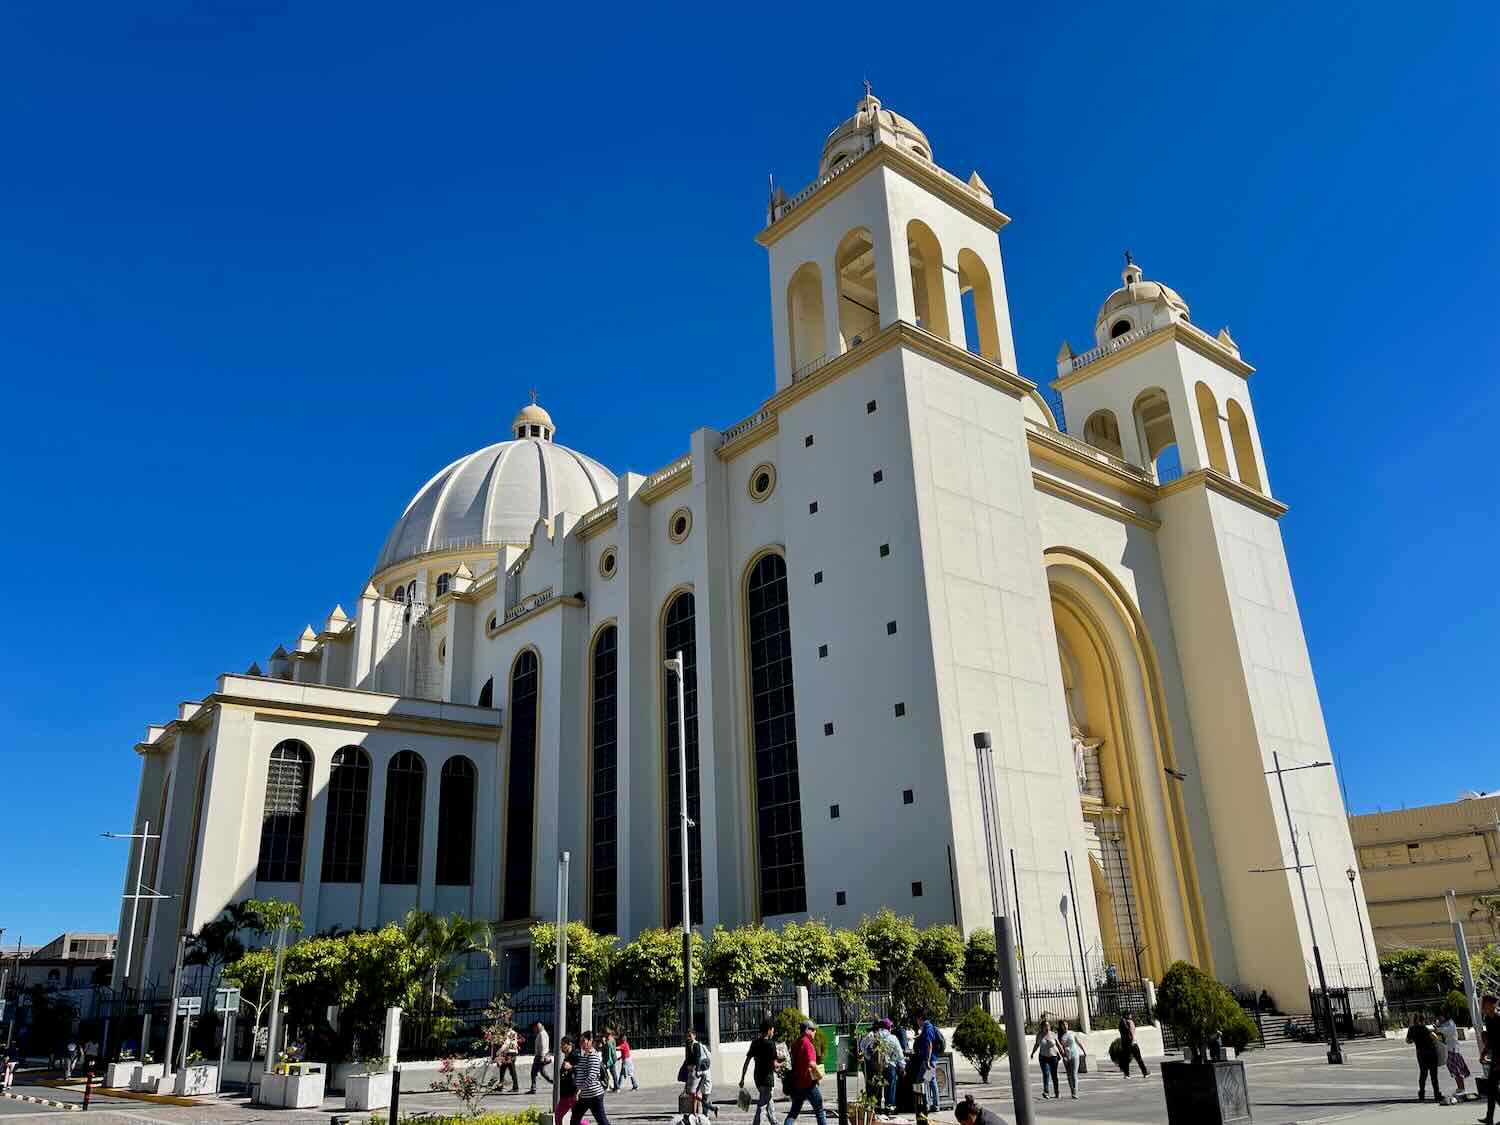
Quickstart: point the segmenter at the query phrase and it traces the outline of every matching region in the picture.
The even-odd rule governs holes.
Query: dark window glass
[[[814,444],[814,436],[810,434],[805,436],[805,447],[812,447]]]
[[[847,897],[845,891],[840,890],[836,892],[836,905],[841,906],[846,905]]]
[[[748,585],[746,609],[751,656],[751,696],[756,792],[756,820],[762,917],[806,911],[806,892],[791,643],[785,562],[778,554],[767,554],[753,567]],[[825,724],[825,733],[831,733],[831,724]]]
[[[695,599],[691,591],[678,594],[668,606],[663,626],[663,659],[670,659],[680,650],[683,655],[685,689],[683,703],[687,731],[684,745],[688,814],[693,823],[689,828],[689,890],[693,923],[702,922],[702,844],[696,668]],[[681,733],[678,728],[678,686],[676,676],[665,672],[665,739],[667,798],[668,925],[680,925],[682,920],[681,848],[678,750]]]
[[[328,796],[321,878],[324,883],[362,883],[366,839],[371,766],[368,754],[358,747],[349,746],[337,750],[333,756],[327,792]]]
[[[477,705],[482,707],[493,708],[493,676],[487,679],[480,692],[477,701]]]
[[[906,708],[904,702],[899,702],[894,705],[894,713],[896,717],[903,717],[906,713]]]
[[[815,514],[818,512],[818,501],[814,501],[809,503],[809,514]]]
[[[922,897],[923,893],[923,886],[920,881],[916,881],[911,884],[911,892],[913,897]]]
[[[830,807],[830,819],[836,819],[840,818],[840,804],[832,804]]]
[[[818,571],[814,573],[813,580],[814,584],[821,584],[823,580],[823,571]]]
[[[871,400],[867,402],[866,407],[867,413],[874,413],[877,408],[877,404],[876,400]]]
[[[893,635],[897,633],[897,624],[894,620],[888,622],[886,628],[888,635]]]
[[[509,769],[506,794],[503,918],[507,920],[531,916],[537,730],[538,722],[539,663],[534,651],[526,650],[516,660],[511,677],[509,720],[511,725]]]
[[[878,484],[883,482],[883,470],[875,470],[872,477],[873,483]]]
[[[472,762],[465,756],[458,755],[448,759],[441,771],[440,780],[437,846],[436,884],[448,886],[465,886],[471,883],[477,772]]]
[[[617,934],[618,777],[617,770],[617,628],[607,625],[597,636],[593,650],[591,683],[592,747],[592,822],[590,919],[592,928],[600,934]]]
[[[819,646],[818,653],[819,658],[827,658],[829,651],[829,647],[826,643]]]
[[[301,742],[289,740],[280,743],[272,750],[268,766],[257,880],[272,882],[296,882],[301,880],[301,867],[306,825],[306,809],[312,759],[311,751]]]
[[[436,581],[436,594],[440,597],[448,593],[451,583],[452,575],[446,572],[439,575]]]
[[[886,544],[881,544],[879,548],[879,557],[888,557],[890,553],[890,547],[888,543]]]
[[[914,791],[911,789],[905,789],[903,792],[903,804],[910,805],[914,803]]]
[[[382,850],[381,883],[415,885],[419,880],[425,779],[425,766],[421,757],[413,751],[403,751],[394,756],[388,766]]]

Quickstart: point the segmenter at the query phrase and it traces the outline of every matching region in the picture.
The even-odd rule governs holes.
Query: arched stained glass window
[[[679,651],[683,652],[684,708],[686,727],[685,748],[688,815],[693,824],[689,827],[689,890],[693,923],[702,922],[702,845],[696,664],[695,601],[693,593],[685,590],[671,600],[663,620],[662,659],[670,659]],[[678,727],[678,687],[675,675],[669,672],[665,674],[665,696],[664,700],[667,827],[668,925],[680,925],[682,920],[681,850],[678,751],[680,733]]]
[[[421,756],[407,749],[394,756],[388,765],[381,867],[381,883],[412,886],[419,881],[422,837],[425,778],[425,766]]]
[[[599,631],[593,647],[591,671],[591,765],[592,823],[590,920],[593,929],[600,934],[613,934],[618,932],[617,897],[618,821],[617,687],[617,628],[611,624]]]
[[[321,878],[324,883],[361,883],[363,878],[371,768],[369,755],[359,747],[347,746],[339,749],[333,756],[327,791],[327,805]]]
[[[535,652],[527,649],[518,656],[512,669],[508,718],[510,725],[510,751],[507,777],[503,890],[503,920],[531,917],[537,729],[538,722],[539,663]]]
[[[786,569],[782,556],[769,552],[757,562],[748,577],[746,615],[750,648],[751,704],[756,792],[756,826],[760,890],[760,910],[762,917],[806,911],[806,890]]]
[[[456,754],[443,765],[440,778],[436,881],[438,885],[465,886],[471,883],[477,774],[471,759]]]
[[[306,810],[312,760],[311,750],[299,741],[285,740],[272,750],[268,765],[257,879],[268,882],[300,882],[306,823]]]

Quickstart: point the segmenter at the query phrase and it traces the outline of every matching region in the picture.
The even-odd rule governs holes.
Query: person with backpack
[[[935,1112],[939,1107],[939,1095],[936,1071],[936,1060],[946,1053],[946,1041],[922,1008],[913,1012],[918,1031],[913,1043],[911,1074],[914,1089],[919,1096],[916,1100],[923,1104],[919,1107],[919,1116],[923,1116],[921,1109],[925,1106],[925,1112]]]
[[[1136,1023],[1131,1012],[1127,1011],[1121,1015],[1118,1028],[1121,1048],[1120,1065],[1125,1077],[1130,1078],[1130,1066],[1132,1059],[1137,1063],[1143,1076],[1150,1074],[1144,1062],[1140,1048],[1136,1040]]]
[[[695,1030],[689,1029],[684,1036],[685,1058],[679,1073],[684,1083],[684,1093],[692,1098],[694,1116],[705,1110],[717,1120],[718,1110],[711,1100],[712,1086],[711,1056],[706,1046],[697,1040]]]

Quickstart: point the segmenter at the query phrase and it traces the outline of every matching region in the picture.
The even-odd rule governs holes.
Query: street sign
[[[178,997],[177,1016],[196,1016],[201,1013],[202,1003],[201,997],[194,996]]]
[[[214,1011],[220,1013],[234,1013],[238,1011],[241,1001],[241,989],[231,987],[221,987],[216,990],[214,1004]]]

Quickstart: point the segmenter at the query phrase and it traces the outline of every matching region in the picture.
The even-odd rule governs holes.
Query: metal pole
[[[1080,966],[1083,971],[1084,1002],[1087,1006],[1090,1000],[1087,965],[1085,961],[1083,936],[1081,930],[1081,923],[1078,905],[1078,900],[1071,862],[1071,853],[1065,850],[1064,855],[1068,878],[1070,895],[1073,903],[1073,916]]]
[[[566,1027],[568,976],[568,950],[567,931],[570,852],[562,851],[559,856],[557,884],[557,906],[555,944],[555,961],[554,1036],[552,1041],[554,1062],[551,1101],[555,1115],[559,1095],[561,1050],[560,1045]]]
[[[281,1010],[281,986],[285,941],[289,925],[286,920],[278,925],[276,954],[274,963],[272,1009],[269,1017],[266,1056],[266,1069],[271,1070],[276,1064],[279,1051],[279,1041],[283,1032]]]
[[[1329,1049],[1327,1057],[1330,1064],[1342,1064],[1344,1060],[1337,1036],[1337,1031],[1328,992],[1327,980],[1314,926],[1314,921],[1300,857],[1300,849],[1285,788],[1283,772],[1279,764],[1279,752],[1273,752],[1273,760],[1288,827],[1292,840],[1294,864],[1300,885],[1324,1007],[1329,1029]]]
[[[144,824],[141,836],[136,879],[133,890],[131,918],[127,941],[122,982],[128,991],[132,961],[133,943],[136,932],[140,895],[143,879],[145,852],[150,836],[150,823],[148,819]]]
[[[1016,933],[1016,939],[1020,947],[1019,965],[1024,1009],[1027,1022],[1031,1022],[1031,1016],[1028,967],[1027,968],[1023,921],[1019,896],[1019,882],[1016,871],[1015,849],[1009,849],[1009,856],[1011,871],[1011,892],[1014,897],[1014,906]]]
[[[997,958],[1007,1037],[1007,1047],[1016,1125],[1033,1125],[1033,1110],[1027,1070],[1028,1061],[1021,993],[1016,972],[1016,954],[1007,915],[1003,857],[1005,852],[994,773],[991,737],[987,731],[974,733],[973,739],[978,758],[980,794],[996,943]]]
[[[1357,873],[1355,868],[1351,867],[1345,870],[1350,884],[1360,936],[1361,949],[1372,993],[1375,993],[1374,971],[1369,958],[1369,951],[1363,921],[1363,917],[1355,884]]]
[[[1445,903],[1453,930],[1455,945],[1459,960],[1470,1008],[1470,1024],[1476,1028],[1480,1026],[1479,1011],[1479,998],[1474,982],[1466,940],[1456,909],[1456,892],[1450,888],[1445,895]]]
[[[677,677],[677,703],[679,795],[680,816],[679,822],[681,860],[682,908],[682,956],[684,983],[684,1035],[694,1027],[694,1007],[691,956],[691,907],[689,849],[689,818],[687,781],[685,699],[686,690],[684,653],[680,650],[665,664]]]
[[[174,1073],[173,1049],[176,1035],[177,1011],[187,934],[179,934],[177,946],[171,993],[166,1041],[163,1057],[164,1073],[168,1075]]]
[[[1130,932],[1132,949],[1137,971],[1137,981],[1145,980],[1140,955],[1140,945],[1136,928],[1133,905],[1130,892],[1130,877],[1126,866],[1121,839],[1117,836],[1111,839],[1115,847],[1117,862],[1120,868],[1121,880]],[[1119,832],[1123,835],[1123,827]]]

